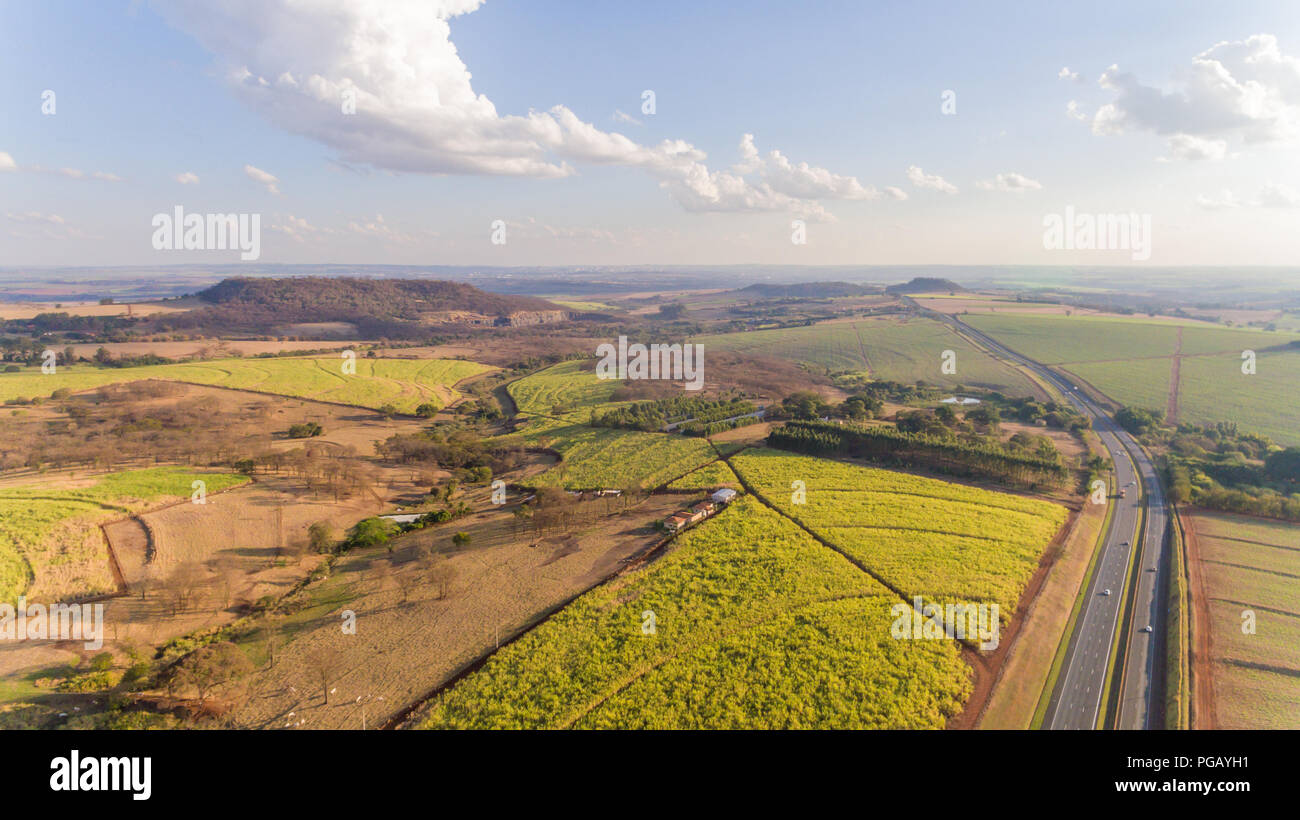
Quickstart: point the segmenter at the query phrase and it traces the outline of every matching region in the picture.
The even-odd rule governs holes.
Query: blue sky
[[[1294,264],[1300,257],[1300,163],[1295,162],[1300,118],[1300,10],[1294,3],[922,3],[605,3],[450,0],[296,4],[240,1],[135,2],[4,3],[0,59],[0,265],[145,265],[236,261],[225,251],[159,251],[151,245],[153,215],[172,211],[261,214],[261,261],[421,264],[1131,264],[1129,250],[1054,250],[1043,247],[1044,217],[1065,211],[1150,215],[1150,264]],[[339,111],[339,91],[351,88],[359,95],[356,115]],[[506,222],[506,244],[490,242],[493,220]],[[55,91],[55,113],[42,114],[42,92]],[[793,221],[804,221],[806,244],[791,242]],[[655,112],[642,114],[642,91],[655,92]],[[945,90],[955,92],[956,114],[941,111]]]

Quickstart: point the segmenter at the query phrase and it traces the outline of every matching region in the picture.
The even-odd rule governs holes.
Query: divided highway
[[[1071,381],[953,317],[919,308],[922,312],[947,323],[978,344],[1030,370],[1060,390],[1077,410],[1089,417],[1114,466],[1114,487],[1107,487],[1112,516],[1079,618],[1071,635],[1065,661],[1049,703],[1044,726],[1053,729],[1099,729],[1103,694],[1116,634],[1123,632],[1130,611],[1125,605],[1125,583],[1134,558],[1133,549],[1139,550],[1125,668],[1111,686],[1122,688],[1115,728],[1133,729],[1160,728],[1164,679],[1164,597],[1166,566],[1166,503],[1154,464],[1136,441]]]

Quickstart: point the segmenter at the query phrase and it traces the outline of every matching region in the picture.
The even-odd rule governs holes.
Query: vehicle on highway
[[[1107,588],[1103,590],[1102,595],[1107,596],[1111,595],[1111,589]]]
[[[1153,629],[1151,625],[1148,625],[1143,627],[1141,631],[1145,633],[1150,633],[1154,630]]]

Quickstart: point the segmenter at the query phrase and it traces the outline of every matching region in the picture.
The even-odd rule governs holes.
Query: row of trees
[[[857,427],[831,423],[795,421],[773,430],[768,437],[769,446],[814,455],[844,455],[896,466],[919,467],[947,474],[990,479],[1012,485],[1032,487],[1064,485],[1068,471],[1059,461],[1013,452],[991,445],[942,440],[924,434],[910,433],[887,427]]]

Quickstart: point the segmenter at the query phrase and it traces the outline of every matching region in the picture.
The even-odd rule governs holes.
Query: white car
[[[1145,633],[1149,633],[1153,632],[1153,629],[1151,625],[1148,625],[1143,627],[1141,631]]]
[[[1110,596],[1111,594],[1111,589],[1107,588],[1103,590],[1102,595],[1105,596]]]

